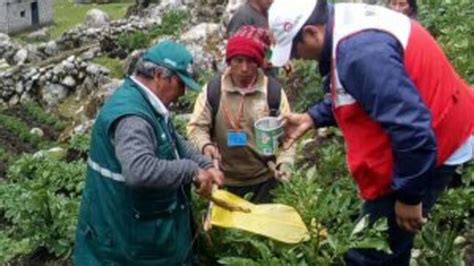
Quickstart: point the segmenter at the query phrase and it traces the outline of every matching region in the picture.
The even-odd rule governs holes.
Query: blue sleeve
[[[318,127],[324,127],[337,125],[333,114],[332,105],[332,101],[328,93],[324,100],[320,102],[309,108],[308,113],[313,120],[314,124]],[[323,92],[329,93],[329,80],[328,76],[325,76],[322,81]]]
[[[396,193],[397,199],[408,204],[416,204],[420,202],[425,192],[425,187],[436,164],[437,148],[434,133],[431,126],[431,114],[405,70],[402,56],[403,52],[400,43],[391,35],[377,31],[365,31],[357,34],[341,42],[337,50],[338,72],[342,84],[350,95],[355,98],[372,118],[380,123],[390,137],[393,151],[394,163],[394,168],[392,188]]]

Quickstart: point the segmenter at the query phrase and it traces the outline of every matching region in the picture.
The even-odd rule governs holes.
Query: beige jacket
[[[269,115],[269,111],[267,99],[267,78],[260,70],[257,78],[255,91],[245,95],[244,100],[244,105],[243,118],[240,123],[241,129],[247,133],[248,145],[245,147],[233,148],[227,147],[227,131],[231,129],[224,115],[223,106],[226,106],[232,115],[236,117],[238,112],[240,102],[242,95],[242,89],[234,87],[227,70],[222,76],[221,87],[221,100],[218,111],[215,118],[215,125],[214,132],[210,132],[212,124],[212,112],[207,99],[207,84],[203,89],[196,101],[193,114],[187,128],[187,134],[190,141],[201,151],[206,144],[212,143],[216,144],[222,157],[221,168],[225,176],[225,184],[233,186],[247,186],[261,183],[274,176],[274,173],[270,170],[266,164],[265,158],[259,154],[256,148],[254,130],[253,128],[254,122],[261,118]],[[293,164],[294,160],[294,149],[290,149],[285,151],[281,151],[277,156],[277,165],[282,163]],[[282,90],[280,108],[280,114],[290,113],[290,108],[286,94]]]

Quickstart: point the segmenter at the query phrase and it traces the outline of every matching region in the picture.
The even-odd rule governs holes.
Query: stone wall
[[[48,58],[61,52],[66,51],[99,42],[105,38],[116,40],[122,33],[133,32],[147,29],[160,23],[160,18],[144,19],[136,17],[130,17],[132,18],[112,21],[106,27],[98,28],[91,28],[84,26],[79,26],[68,31],[61,35],[59,39],[45,43],[41,43],[36,45],[28,45],[24,47],[17,42],[11,39],[0,41],[0,59],[5,59],[7,63],[13,66],[29,63],[36,63]]]
[[[86,94],[110,81],[109,72],[107,68],[91,63],[87,55],[81,56],[71,56],[66,59],[59,62],[42,67],[37,66],[23,67],[15,68],[5,72],[0,72],[0,101],[0,105],[14,105],[20,102],[27,101],[33,98],[40,100],[48,106],[53,106],[72,93],[78,91],[82,94]]]

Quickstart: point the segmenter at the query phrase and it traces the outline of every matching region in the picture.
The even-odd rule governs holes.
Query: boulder
[[[65,86],[70,88],[74,88],[76,84],[76,82],[74,78],[71,76],[69,75],[65,77],[61,82],[61,84]]]
[[[41,93],[42,100],[50,107],[55,106],[62,100],[67,97],[68,91],[68,89],[64,86],[60,84],[54,83],[48,83],[42,88]]]
[[[21,65],[25,63],[28,57],[28,52],[27,50],[22,48],[16,52],[14,56],[13,61],[15,65]]]
[[[110,21],[108,14],[103,11],[99,9],[92,9],[87,12],[85,20],[85,24],[87,27],[94,28],[101,28],[109,25]]]

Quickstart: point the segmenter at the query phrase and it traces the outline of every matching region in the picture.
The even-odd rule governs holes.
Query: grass
[[[126,13],[128,7],[134,4],[135,0],[127,0],[115,1],[119,3],[99,4],[75,4],[73,0],[54,0],[53,10],[54,14],[54,23],[50,29],[51,38],[55,39],[65,32],[73,27],[78,24],[83,22],[86,14],[88,10],[95,8],[100,9],[105,12],[109,15],[111,19],[118,19],[123,18]]]
[[[96,57],[93,61],[94,63],[107,67],[111,72],[111,76],[115,78],[121,79],[124,76],[122,62],[118,59],[114,58],[110,58],[106,56],[102,56],[97,58]]]

